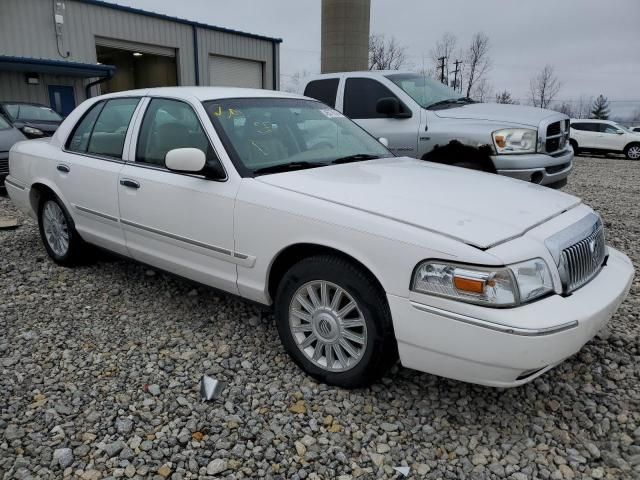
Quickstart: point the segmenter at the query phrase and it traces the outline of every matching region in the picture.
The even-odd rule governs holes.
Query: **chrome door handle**
[[[120,182],[121,185],[127,187],[136,189],[140,188],[140,184],[137,182],[133,180],[129,179],[121,179]]]
[[[57,168],[58,171],[65,173],[69,173],[70,171],[70,167],[64,164],[58,164],[56,168]]]

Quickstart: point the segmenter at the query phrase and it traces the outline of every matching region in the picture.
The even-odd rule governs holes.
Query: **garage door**
[[[263,67],[261,62],[222,56],[210,56],[209,67],[209,84],[212,86],[230,86],[250,88],[263,88]]]

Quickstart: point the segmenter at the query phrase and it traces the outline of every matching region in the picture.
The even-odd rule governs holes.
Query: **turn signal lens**
[[[497,147],[500,148],[504,148],[505,146],[505,137],[501,135],[497,135],[496,137],[495,135],[495,142]]]
[[[454,276],[453,281],[454,285],[457,290],[469,293],[476,294],[483,294],[486,282],[480,280],[472,279],[459,276]]]

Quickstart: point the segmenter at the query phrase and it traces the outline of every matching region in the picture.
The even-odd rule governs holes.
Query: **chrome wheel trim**
[[[629,148],[628,153],[628,157],[631,159],[635,160],[640,159],[640,146],[633,146]]]
[[[63,256],[68,252],[69,244],[69,228],[64,213],[59,205],[55,201],[47,200],[42,211],[42,217],[43,229],[47,243],[53,252],[59,256]]]
[[[302,353],[316,366],[326,371],[339,372],[350,370],[361,361],[367,346],[367,329],[364,316],[353,297],[342,288],[334,283],[322,280],[314,280],[303,285],[294,293],[289,308],[289,326],[295,343]]]

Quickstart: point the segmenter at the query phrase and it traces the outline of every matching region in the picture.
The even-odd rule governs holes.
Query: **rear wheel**
[[[296,363],[308,374],[325,383],[347,388],[365,386],[380,378],[397,359],[397,345],[393,331],[390,312],[384,293],[367,272],[346,260],[333,255],[322,255],[305,259],[294,265],[285,275],[278,288],[275,306],[275,313],[279,335],[284,347]]]
[[[632,144],[626,147],[624,152],[627,158],[631,160],[639,160],[640,158],[640,143],[636,144]]]
[[[61,201],[53,195],[43,196],[39,204],[38,213],[39,229],[43,243],[48,254],[57,263],[66,266],[74,265],[78,261],[83,246],[83,242],[76,231],[72,220]]]
[[[570,143],[574,151],[574,154],[577,155],[579,154],[579,149],[578,144],[575,140],[571,139],[570,138]]]

